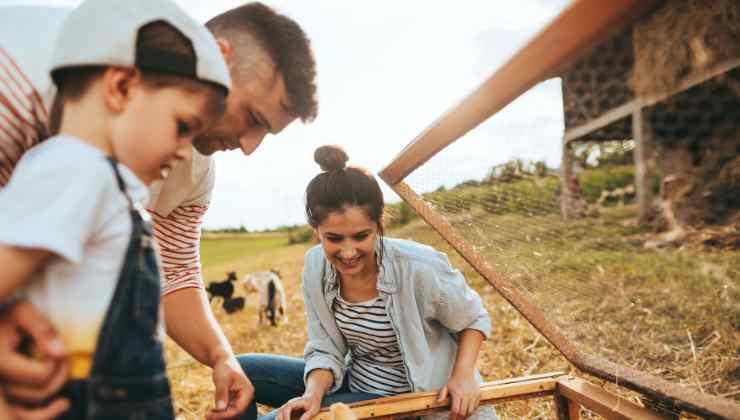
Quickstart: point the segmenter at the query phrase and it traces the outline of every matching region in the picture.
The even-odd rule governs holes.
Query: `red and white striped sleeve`
[[[164,276],[162,295],[166,295],[175,291],[187,288],[196,288],[203,289],[199,251],[200,233],[203,217],[207,209],[206,205],[185,205],[178,207],[165,217],[158,214],[154,210],[149,210],[152,216],[155,236],[159,244]]]
[[[0,45],[0,188],[4,187],[7,183],[15,166],[25,152],[39,142],[49,136],[48,124],[48,115],[41,96],[29,79],[9,54]]]

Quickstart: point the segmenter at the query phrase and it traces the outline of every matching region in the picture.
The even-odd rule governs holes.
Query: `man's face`
[[[251,72],[249,77],[242,77],[243,81],[238,77],[233,77],[232,87],[227,100],[227,109],[223,117],[202,135],[197,136],[192,143],[201,154],[209,155],[221,150],[232,150],[240,148],[245,155],[249,155],[259,146],[266,135],[279,133],[296,118],[285,110],[286,98],[286,93],[283,76],[272,70]]]

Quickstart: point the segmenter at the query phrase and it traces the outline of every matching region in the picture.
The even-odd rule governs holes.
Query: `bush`
[[[386,216],[387,226],[390,228],[403,226],[407,224],[418,217],[416,213],[404,202],[400,202],[386,205]]]
[[[293,228],[289,232],[289,244],[307,243],[314,239],[314,231],[312,227],[308,225],[304,225]]]
[[[584,198],[587,202],[592,203],[596,202],[604,190],[613,190],[617,188],[621,188],[634,183],[634,165],[608,166],[584,170],[579,176],[580,184]]]

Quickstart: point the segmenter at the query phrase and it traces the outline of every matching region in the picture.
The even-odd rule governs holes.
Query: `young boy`
[[[51,115],[52,127],[58,134],[23,155],[6,187],[0,193],[0,303],[22,292],[52,320],[66,346],[70,379],[63,391],[72,405],[65,418],[170,418],[174,417],[162,351],[159,302],[160,274],[148,218],[142,209],[147,199],[147,184],[164,177],[178,161],[189,158],[193,138],[222,114],[231,79],[216,42],[207,30],[168,0],[87,0],[68,16],[61,31],[52,60],[51,75],[57,87],[58,116]]]

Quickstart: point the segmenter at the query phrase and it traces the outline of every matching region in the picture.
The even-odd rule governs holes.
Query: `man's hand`
[[[30,408],[9,404],[3,401],[3,397],[0,393],[0,418],[10,420],[49,420],[54,419],[60,416],[69,408],[69,404],[67,400],[58,399],[51,403],[45,406],[37,408]]]
[[[65,354],[63,346],[50,322],[26,300],[15,303],[0,319],[0,379],[5,397],[13,401],[9,403],[0,403],[5,405],[2,409],[9,413],[7,418],[30,419],[54,419],[68,409],[68,400],[58,398],[45,405],[30,409],[15,405],[14,402],[25,404],[41,404],[58,392],[67,379],[67,368],[63,358]],[[34,359],[18,351],[24,337],[30,338],[33,346],[39,357]]]
[[[213,367],[213,380],[215,387],[215,408],[208,411],[205,417],[209,420],[226,419],[233,418],[243,413],[249,404],[253,400],[255,391],[251,382],[245,374],[234,356],[228,356],[216,362]]]

